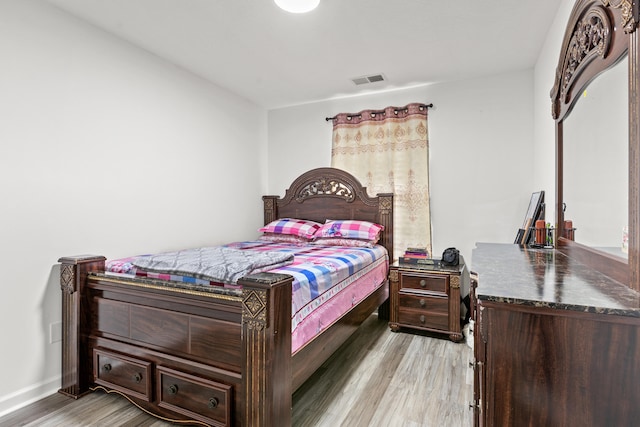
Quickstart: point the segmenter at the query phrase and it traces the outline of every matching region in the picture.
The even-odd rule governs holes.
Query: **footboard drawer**
[[[193,376],[158,365],[156,372],[157,378],[157,391],[159,406],[174,411],[215,426],[227,426],[232,425],[231,416],[232,386]]]
[[[94,379],[95,383],[147,401],[152,401],[152,363],[99,349],[94,349]]]

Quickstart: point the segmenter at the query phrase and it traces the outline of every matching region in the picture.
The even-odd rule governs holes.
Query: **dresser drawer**
[[[156,367],[157,380],[157,391],[159,406],[185,415],[208,424],[219,426],[227,426],[232,425],[231,415],[232,391],[232,386],[201,378],[160,366]]]
[[[438,293],[447,296],[449,276],[447,275],[432,275],[416,273],[410,273],[402,272],[400,279],[400,288],[403,289],[426,291],[433,293]]]
[[[94,379],[95,383],[124,393],[143,400],[148,401],[152,401],[152,364],[149,362],[114,353],[99,349],[94,349]]]

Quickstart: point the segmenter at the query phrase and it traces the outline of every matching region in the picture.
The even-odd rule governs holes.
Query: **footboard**
[[[239,282],[243,288],[242,295],[224,295],[181,289],[173,289],[95,273],[104,270],[104,258],[92,256],[60,258],[63,313],[62,393],[77,398],[97,388],[121,394],[141,408],[164,419],[204,425],[287,426],[291,421],[291,277],[284,275],[265,273],[246,277]]]

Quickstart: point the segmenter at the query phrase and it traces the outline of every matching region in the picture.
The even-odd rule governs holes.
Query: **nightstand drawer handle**
[[[421,315],[419,319],[421,323],[425,323],[426,319],[424,315]]]
[[[422,288],[425,288],[427,284],[425,279],[421,279],[419,283]]]
[[[426,300],[424,299],[420,299],[419,303],[421,307],[426,307]]]

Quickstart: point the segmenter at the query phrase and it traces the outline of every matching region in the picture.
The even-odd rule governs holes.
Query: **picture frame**
[[[544,191],[540,191],[532,193],[522,226],[517,232],[514,243],[521,245],[528,245],[533,236],[532,229],[535,225],[536,221],[544,217]]]

